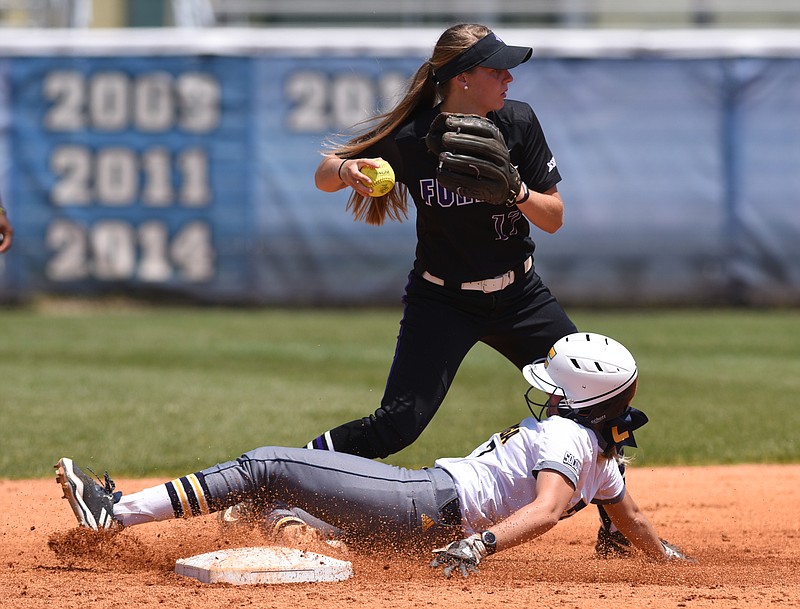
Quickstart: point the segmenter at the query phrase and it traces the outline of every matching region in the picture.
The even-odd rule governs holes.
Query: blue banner
[[[366,302],[398,302],[412,262],[415,244],[413,207],[408,221],[375,227],[355,222],[345,208],[349,189],[330,194],[318,191],[314,184],[314,173],[329,138],[341,134],[370,115],[391,107],[418,65],[417,59],[331,58],[260,58],[256,64],[256,107],[267,109],[258,114],[254,123],[262,166],[255,197],[258,214],[255,227],[262,245],[254,257],[258,298],[267,302],[297,302],[313,304],[356,304]]]
[[[14,60],[9,73],[14,93],[11,110],[12,177],[8,199],[13,202],[13,218],[18,235],[15,255],[25,257],[24,280],[28,289],[83,293],[124,289],[144,292],[164,290],[185,291],[214,298],[240,298],[250,265],[240,239],[251,220],[249,189],[253,154],[248,136],[250,129],[249,60],[212,57],[123,57],[85,58],[68,56]]]
[[[348,51],[333,53],[289,51],[251,54],[175,53],[167,55],[49,55],[0,59],[0,187],[16,230],[14,248],[0,259],[0,302],[39,293],[159,295],[211,302],[292,305],[397,304],[414,257],[414,208],[406,222],[374,227],[355,222],[345,209],[348,191],[326,194],[314,188],[314,173],[328,138],[342,140],[357,122],[391,107],[424,57],[411,54]],[[800,57],[662,57],[648,56],[594,58],[538,57],[514,70],[510,96],[530,103],[538,114],[564,179],[559,187],[565,202],[565,226],[552,236],[535,230],[537,270],[562,301],[584,305],[604,304],[799,303],[800,295]]]

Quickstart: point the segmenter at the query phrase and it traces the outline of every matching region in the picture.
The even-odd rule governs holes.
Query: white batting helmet
[[[633,356],[623,345],[611,338],[595,333],[576,333],[564,337],[555,343],[545,358],[524,367],[523,375],[532,386],[546,393],[564,397],[558,405],[559,413],[589,425],[596,425],[622,415],[628,407],[636,389],[638,370]]]

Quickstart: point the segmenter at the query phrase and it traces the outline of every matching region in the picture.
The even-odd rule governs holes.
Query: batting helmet
[[[638,371],[635,360],[629,351],[617,341],[603,335],[590,333],[576,333],[564,337],[555,343],[545,358],[524,367],[523,375],[532,386],[548,394],[563,397],[557,406],[560,415],[575,420],[583,425],[592,427],[621,416],[628,408],[636,390]]]

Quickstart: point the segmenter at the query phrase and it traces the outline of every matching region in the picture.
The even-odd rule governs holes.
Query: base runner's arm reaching
[[[433,552],[436,556],[431,563],[432,567],[444,566],[444,575],[448,577],[457,567],[464,577],[477,570],[477,566],[486,556],[499,550],[503,550],[540,536],[555,526],[567,507],[573,492],[572,484],[561,474],[551,470],[541,470],[537,477],[535,500],[512,514],[489,530],[452,543]]]
[[[538,474],[536,488],[536,499],[487,531],[453,543],[434,551],[436,557],[431,564],[435,567],[444,566],[447,576],[457,567],[465,577],[475,569],[482,559],[496,551],[507,549],[540,536],[555,526],[566,510],[574,490],[570,481],[564,475],[552,470],[543,470]],[[611,504],[603,504],[618,529],[639,549],[654,560],[687,559],[678,549],[662,542],[652,525],[627,491],[621,501]]]
[[[536,489],[536,499],[501,522],[491,527],[491,531],[496,537],[496,550],[503,550],[525,542],[540,536],[555,526],[566,510],[570,499],[574,491],[572,486],[563,475],[552,470],[541,470],[537,476]]]
[[[698,562],[694,559],[689,557],[678,547],[658,537],[654,528],[627,491],[623,500],[617,503],[604,505],[607,513],[615,525],[634,545],[648,556],[657,560],[679,560],[694,563]]]
[[[604,508],[614,524],[636,547],[644,552],[648,557],[661,560],[671,558],[666,551],[653,526],[627,491],[621,502],[610,504],[604,504]]]

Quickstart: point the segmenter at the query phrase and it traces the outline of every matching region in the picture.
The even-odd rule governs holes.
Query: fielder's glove
[[[516,167],[511,163],[508,147],[498,128],[489,120],[482,116],[451,113],[441,113],[433,120],[425,140],[428,148],[439,160],[437,178],[441,186],[460,195],[497,205],[513,205],[522,188],[521,180]]]
[[[469,574],[478,572],[477,566],[489,553],[480,536],[476,534],[464,539],[453,542],[444,547],[433,550],[435,557],[429,566],[436,568],[443,566],[443,575],[449,578],[454,570],[458,568],[462,576],[466,578]]]
[[[697,563],[697,560],[686,555],[681,548],[662,539],[661,538],[661,543],[667,558],[670,561],[678,560],[693,563]]]

